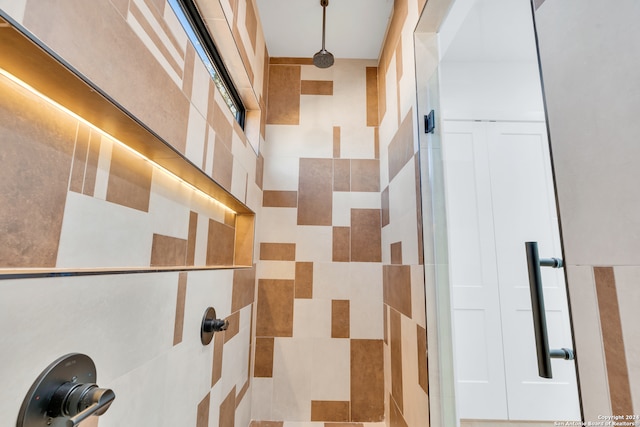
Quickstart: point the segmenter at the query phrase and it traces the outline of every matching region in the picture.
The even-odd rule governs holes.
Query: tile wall
[[[0,359],[1,363],[0,410],[6,420],[15,420],[22,401],[33,381],[49,363],[66,353],[87,353],[96,362],[99,385],[115,390],[116,400],[104,416],[91,421],[101,427],[129,425],[180,426],[248,426],[251,420],[252,327],[256,289],[255,267],[245,269],[0,280]],[[231,265],[228,249],[235,221],[227,211],[191,193],[79,121],[51,111],[51,107],[3,82],[0,86],[0,142],[2,146],[0,195],[1,267],[87,267]],[[252,149],[264,138],[259,133],[249,136],[234,121],[169,6],[163,0],[31,1],[1,0],[0,8],[7,18],[22,26],[253,211],[259,213],[262,197],[261,157]],[[251,84],[254,106],[263,102],[265,44],[252,2],[223,0],[217,7],[228,32],[227,42],[240,46],[252,77],[238,76]],[[229,330],[216,334],[210,346],[200,344],[200,323],[206,307],[215,306],[218,316],[229,320]],[[260,129],[260,108],[250,114],[253,128]],[[0,22],[0,31],[12,31],[6,22]]]
[[[264,152],[264,198],[258,229],[260,255],[257,268],[258,292],[252,417],[255,427],[362,426],[382,422],[390,426],[425,426],[429,424],[425,302],[417,126],[412,36],[423,2],[397,1],[380,63],[373,61],[338,59],[330,69],[317,69],[308,58],[270,58],[267,119]]]

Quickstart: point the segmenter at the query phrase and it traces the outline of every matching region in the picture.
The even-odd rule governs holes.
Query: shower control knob
[[[98,416],[104,414],[113,402],[116,394],[110,389],[100,388],[96,385],[96,370],[93,361],[86,355],[74,353],[59,358],[46,368],[35,381],[24,400],[19,412],[17,423],[17,427],[75,427],[91,416]]]
[[[205,311],[202,321],[201,326],[201,341],[203,345],[208,345],[211,341],[215,332],[226,331],[229,325],[228,320],[218,319],[214,308],[208,307]]]

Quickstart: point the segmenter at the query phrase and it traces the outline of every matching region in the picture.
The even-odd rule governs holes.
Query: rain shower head
[[[325,35],[326,13],[326,8],[329,2],[328,0],[320,0],[320,3],[323,8],[322,40],[322,49],[313,55],[313,62],[316,67],[321,68],[327,68],[331,67],[334,63],[334,58],[332,54],[325,49]]]

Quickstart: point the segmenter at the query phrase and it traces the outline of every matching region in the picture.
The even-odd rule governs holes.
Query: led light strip
[[[62,105],[43,94],[25,82],[0,67],[0,74],[15,84],[40,98],[56,108],[88,126],[136,156],[149,163],[160,171],[192,190],[217,204],[233,214],[238,213],[202,190],[196,187],[192,184],[186,181],[164,167],[135,150],[126,144]]]

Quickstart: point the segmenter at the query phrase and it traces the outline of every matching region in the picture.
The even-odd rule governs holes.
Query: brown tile
[[[197,212],[190,211],[188,230],[187,246],[186,265],[189,266],[193,266],[195,262],[195,252],[196,246],[197,226],[198,216]]]
[[[417,343],[417,350],[418,354],[417,357],[418,365],[417,369],[418,373],[418,382],[421,387],[425,393],[429,394],[428,385],[428,364],[427,357],[427,336],[426,329],[420,326],[421,325],[416,325]]]
[[[313,292],[313,262],[296,262],[295,269],[295,298],[305,298],[307,299],[312,298]]]
[[[228,266],[233,265],[234,259],[235,229],[210,218],[209,222],[207,243],[206,266]]]
[[[129,0],[110,0],[111,3],[124,19],[126,19],[128,12],[129,4]]]
[[[391,264],[402,264],[402,242],[395,242],[390,245],[391,260]]]
[[[406,19],[408,15],[408,0],[396,0],[394,3],[394,8],[391,21],[389,24],[380,57],[379,64],[379,69],[386,71],[394,54],[397,44],[401,37],[401,33]],[[384,87],[385,80],[379,76],[379,81],[383,84],[379,84],[379,87]],[[385,102],[380,102],[381,107],[385,105]],[[383,114],[378,117],[382,118]]]
[[[154,8],[155,8],[156,12],[154,14],[159,20],[162,19],[163,14],[166,1],[164,0],[145,0],[145,2],[153,12]],[[175,46],[178,47],[180,46]]]
[[[235,402],[236,394],[236,387],[234,386],[226,397],[220,405],[219,416],[219,420],[218,427],[234,427],[235,421],[235,412],[236,406]]]
[[[212,178],[219,184],[230,192],[233,170],[233,156],[229,148],[228,149],[216,133],[214,148],[213,169]]]
[[[333,191],[351,191],[351,168],[352,160],[346,159],[334,159],[333,162],[334,171],[333,176]]]
[[[387,186],[381,193],[381,215],[382,227],[388,226],[390,222],[390,218],[389,191],[389,187]]]
[[[364,423],[342,422],[329,422],[324,424],[324,427],[364,427]]]
[[[45,102],[12,86],[5,85],[3,78],[0,82],[0,143],[1,147],[0,188],[0,229],[2,233],[2,244],[0,248],[0,258],[3,267],[55,267],[71,167],[75,137],[78,123],[68,116],[62,114]]]
[[[379,160],[371,159],[351,159],[351,191],[366,192],[380,192],[380,165]]]
[[[360,422],[378,422],[384,420],[384,378],[383,345],[382,340],[351,339],[350,358],[350,381],[351,421]]]
[[[297,191],[275,191],[265,190],[263,193],[263,207],[297,207]]]
[[[298,202],[298,208],[297,225],[332,225],[333,178],[333,159],[301,158],[299,165]]]
[[[379,122],[378,113],[378,71],[377,67],[366,67],[366,92],[367,114],[367,126],[378,126]]]
[[[614,271],[612,267],[594,267],[594,272],[598,304],[609,387],[613,414],[620,415],[633,414],[634,409],[632,404],[628,369],[618,301]]]
[[[417,231],[418,253],[418,264],[422,265],[424,262],[424,252],[423,229],[422,203],[421,186],[421,175],[420,166],[419,153],[414,154],[415,172],[415,181],[416,201]]]
[[[390,426],[397,427],[409,427],[401,411],[398,407],[392,396],[390,396],[390,411],[389,418]]]
[[[86,165],[86,160],[91,130],[87,125],[80,123],[78,129],[76,137],[73,162],[69,184],[69,190],[78,193],[82,193],[84,181],[84,176]]]
[[[88,196],[92,196],[94,195],[97,171],[101,144],[101,136],[97,131],[92,131],[89,142],[89,150],[87,157],[86,167],[84,176],[83,193]]]
[[[257,421],[253,420],[255,421],[251,421],[250,427],[283,427],[284,422],[282,421]]]
[[[255,298],[256,280],[256,268],[255,265],[251,268],[241,269],[233,269],[233,281],[231,311],[233,312],[241,309],[254,302]]]
[[[333,95],[333,81],[302,80],[301,83],[301,95]]]
[[[311,421],[334,421],[338,422],[345,421],[349,421],[350,415],[350,401],[323,401],[311,400]]]
[[[111,159],[106,200],[110,202],[142,211],[148,212],[152,174],[152,166],[146,161],[137,157],[118,145],[114,145]]]
[[[295,255],[296,247],[295,243],[260,243],[260,260],[274,260],[291,261],[295,261]]]
[[[246,6],[245,27],[251,43],[252,50],[254,53],[256,49],[257,25],[257,16],[256,11],[254,8],[254,3],[251,1],[246,1]]]
[[[187,272],[180,272],[179,274],[176,304],[176,311],[174,329],[174,337],[173,344],[174,346],[182,342],[183,334],[184,321],[185,307],[187,284]]]
[[[411,267],[408,265],[383,265],[383,302],[411,319]]]
[[[392,181],[399,171],[406,165],[408,161],[412,159],[414,155],[413,114],[412,109],[410,109],[401,124],[388,147],[388,157],[389,161],[388,165],[389,171],[389,181]]]
[[[236,224],[235,233],[235,245],[234,264],[237,266],[253,266],[253,260],[255,229],[255,214],[237,214],[235,220]]]
[[[47,0],[39,3],[40,7],[28,7],[22,24],[40,38],[50,48],[101,89],[143,123],[183,153],[186,138],[187,124],[190,103],[152,53],[115,7],[108,1],[75,4],[71,2],[56,3]]]
[[[243,386],[237,393],[237,394],[235,398],[235,402],[236,410],[244,398],[245,397],[250,385],[250,380],[248,377]]]
[[[256,335],[260,337],[291,337],[293,330],[293,316],[294,284],[294,280],[264,279],[260,279],[258,283],[258,290],[256,328]]]
[[[184,266],[186,262],[187,248],[187,240],[153,233],[153,237],[150,264],[152,266]]]
[[[333,158],[339,158],[341,157],[340,152],[341,154],[341,128],[338,126],[334,126],[333,129]]]
[[[403,382],[402,373],[403,369],[402,362],[402,341],[401,314],[392,308],[389,313],[390,316],[389,341],[391,357],[390,356],[391,372],[391,386],[392,396],[401,412],[403,411]]]
[[[256,340],[255,359],[254,366],[254,377],[272,377],[273,373],[274,345],[274,337],[257,337]]]
[[[298,65],[270,65],[269,70],[268,95],[267,124],[280,124],[299,125],[300,105],[301,67]]]
[[[209,423],[210,398],[210,393],[208,393],[200,402],[197,407],[197,412],[196,427],[208,427]]]
[[[225,319],[229,322],[227,330],[224,331],[224,342],[227,342],[238,334],[240,327],[240,313],[241,312],[237,311],[232,314]]]
[[[223,350],[224,348],[224,334],[216,333],[213,338],[213,356],[212,367],[211,388],[221,379],[222,375]]]
[[[350,338],[350,300],[332,300],[331,325],[331,338]]]
[[[351,209],[351,262],[381,262],[381,211],[378,209]]]
[[[264,162],[264,158],[261,153],[260,153],[256,159],[256,176],[255,181],[257,186],[261,189],[263,188],[263,182]]]
[[[195,50],[191,43],[187,43],[187,45],[184,62],[184,67],[182,85],[182,90],[187,98],[187,99],[191,99],[192,95],[193,78],[194,66],[196,58],[195,55]],[[211,97],[209,103],[211,106]]]
[[[269,57],[269,64],[293,65],[313,65],[313,59],[311,58],[284,57],[283,57]]]
[[[351,231],[350,227],[333,227],[332,230],[333,234],[332,253],[332,262],[349,262],[351,249],[350,250]]]

